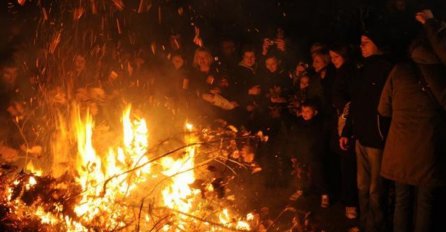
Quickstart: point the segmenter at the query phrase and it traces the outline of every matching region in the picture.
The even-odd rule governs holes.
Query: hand
[[[239,106],[239,105],[236,101],[232,101],[230,102],[234,107],[235,108]]]
[[[210,90],[210,93],[215,94],[221,94],[221,90],[218,88],[214,88]]]
[[[349,138],[345,137],[340,137],[339,141],[339,145],[342,150],[348,150],[349,146]]]
[[[204,47],[202,46],[204,45],[201,37],[200,36],[200,28],[196,26],[194,27],[195,35],[193,39],[193,43],[200,47]]]
[[[202,94],[202,99],[208,102],[212,103],[214,100],[214,94],[206,93],[204,94]]]
[[[250,112],[254,111],[254,110],[256,107],[254,105],[250,104],[251,105],[247,105],[246,108],[247,111]]]
[[[207,84],[212,85],[213,84],[215,79],[213,75],[209,75],[208,77],[207,75],[206,82]]]
[[[275,42],[277,49],[283,52],[285,52],[286,48],[286,43],[284,39],[276,39]]]
[[[258,85],[256,85],[252,87],[248,90],[248,94],[250,95],[254,95],[255,96],[260,94],[261,90],[260,86]]]
[[[432,11],[430,9],[426,9],[424,10],[423,10],[419,12],[417,12],[415,17],[417,21],[421,23],[423,25],[425,24],[427,20],[434,18]]]
[[[268,52],[268,50],[271,44],[271,40],[267,38],[266,37],[263,41],[262,48],[262,55],[266,55]]]
[[[286,101],[286,99],[282,97],[271,97],[270,99],[271,103],[285,103]]]

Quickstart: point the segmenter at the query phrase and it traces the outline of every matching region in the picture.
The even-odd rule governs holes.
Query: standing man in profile
[[[347,151],[349,138],[353,137],[356,139],[355,148],[357,159],[357,180],[359,199],[361,228],[363,227],[361,231],[374,232],[379,232],[386,231],[385,214],[384,193],[382,179],[380,176],[380,172],[384,142],[384,137],[379,127],[377,107],[385,81],[393,65],[385,58],[381,49],[383,45],[383,32],[370,30],[362,33],[360,46],[362,55],[364,59],[362,67],[357,70],[357,74],[353,77],[351,93],[351,112],[343,131],[340,140],[340,147]]]

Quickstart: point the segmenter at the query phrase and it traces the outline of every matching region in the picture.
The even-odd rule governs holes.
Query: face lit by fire
[[[221,46],[221,51],[224,56],[229,57],[233,55],[234,55],[235,51],[236,51],[236,47],[234,41],[230,40],[225,40],[227,41],[222,41]]]
[[[85,58],[81,55],[76,55],[74,58],[74,65],[75,71],[80,72],[84,70],[86,66],[86,62]]]
[[[310,83],[310,79],[309,76],[302,76],[299,80],[299,85],[300,89],[304,89],[308,87],[309,87]]]
[[[279,62],[277,58],[275,57],[270,57],[265,60],[265,64],[266,68],[269,72],[274,73],[278,70],[279,64]]]
[[[366,36],[362,35],[364,36],[361,36],[361,43],[360,45],[362,56],[365,58],[375,55],[379,54],[380,52],[379,48],[377,46],[371,39]]]
[[[331,61],[337,70],[338,69],[345,63],[343,62],[345,62],[343,57],[339,54],[333,51],[329,51],[329,56],[330,54]]]
[[[248,51],[244,52],[241,63],[245,66],[248,67],[253,67],[255,65],[256,57],[254,52],[252,51]]]
[[[329,59],[326,58],[322,55],[318,54],[313,56],[313,64],[312,64],[315,71],[318,72],[322,71],[329,63]]]
[[[12,67],[4,67],[2,71],[1,81],[6,84],[8,85],[12,85],[14,84],[16,80],[18,75],[18,71],[17,67],[10,66]]]
[[[183,68],[184,62],[184,60],[182,56],[180,55],[174,55],[173,57],[172,55],[171,62],[176,70],[179,70],[182,66]]]
[[[211,54],[207,51],[201,51],[201,50],[196,52],[194,60],[200,71],[208,71],[212,63],[212,58]]]
[[[310,106],[302,106],[301,114],[303,119],[306,121],[308,121],[315,117],[316,116],[318,112],[317,111],[314,107]]]

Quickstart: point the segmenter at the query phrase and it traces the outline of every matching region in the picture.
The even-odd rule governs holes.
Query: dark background
[[[65,32],[74,33],[70,29],[76,27],[82,31],[88,28],[104,36],[103,40],[126,41],[130,35],[137,38],[141,45],[154,40],[163,41],[171,34],[179,32],[188,39],[193,36],[193,28],[192,24],[200,27],[202,36],[205,42],[216,41],[223,37],[231,37],[242,44],[251,43],[265,37],[272,37],[275,29],[280,26],[285,29],[287,37],[299,44],[307,45],[311,42],[318,41],[326,42],[337,41],[356,43],[366,20],[380,14],[404,16],[412,21],[415,10],[426,6],[431,7],[437,17],[442,18],[446,15],[446,0],[406,0],[406,9],[402,12],[396,12],[394,2],[399,0],[147,0],[143,1],[144,11],[137,13],[141,0],[123,0],[125,6],[122,11],[115,10],[110,0],[96,0],[104,9],[94,16],[88,12],[90,0],[78,0],[74,1],[60,0],[26,0],[25,5],[19,5],[17,1],[7,0],[0,2],[0,51],[3,56],[19,44],[32,42],[38,45],[49,39],[44,34],[50,34],[52,30],[63,28]],[[77,22],[73,24],[72,15],[73,9],[82,5],[86,10],[86,14]],[[115,18],[120,18],[122,34],[116,33]],[[103,15],[106,19],[106,27],[104,31],[99,30],[100,19]],[[47,10],[48,20],[42,22],[43,8]],[[183,9],[183,14],[179,16],[178,9]],[[405,22],[399,22],[400,26],[404,26]],[[162,20],[158,21],[160,11]],[[387,27],[385,23],[379,27]],[[75,37],[76,33],[69,35]]]

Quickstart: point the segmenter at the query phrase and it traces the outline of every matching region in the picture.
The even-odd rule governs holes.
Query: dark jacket
[[[350,93],[351,88],[350,86],[354,75],[356,71],[356,67],[352,64],[348,63],[344,63],[340,68],[336,70],[336,73],[333,84],[332,99],[332,106],[336,109],[338,116],[342,113],[347,102],[351,101],[351,91]]]
[[[427,21],[424,25],[425,31],[430,44],[434,52],[443,64],[443,67],[446,67],[446,23],[442,23],[436,20],[432,19]],[[433,94],[437,99],[437,100],[444,110],[446,110],[446,76],[432,75],[426,75],[425,79],[431,89]]]
[[[298,158],[302,162],[321,162],[327,150],[328,134],[328,128],[326,122],[320,117],[317,116],[312,119],[308,121],[303,120],[301,117],[297,118],[293,123],[290,128],[290,143],[289,154]]]
[[[425,92],[423,92],[421,87],[418,82],[417,73],[415,64],[409,62],[396,65],[389,76],[382,93],[378,109],[379,113],[387,117],[392,117],[389,133],[387,138],[383,156],[381,171],[381,175],[389,179],[406,184],[417,185],[440,185],[445,183],[446,177],[446,119],[442,119],[438,112],[438,108]],[[421,68],[430,68],[422,63]]]
[[[384,147],[384,139],[378,123],[379,121],[377,109],[378,104],[384,84],[391,69],[392,65],[386,58],[380,55],[376,55],[365,59],[362,67],[358,71],[353,78],[351,88],[351,110],[347,125],[341,135],[345,137],[355,136],[363,146],[371,147],[381,149]]]

